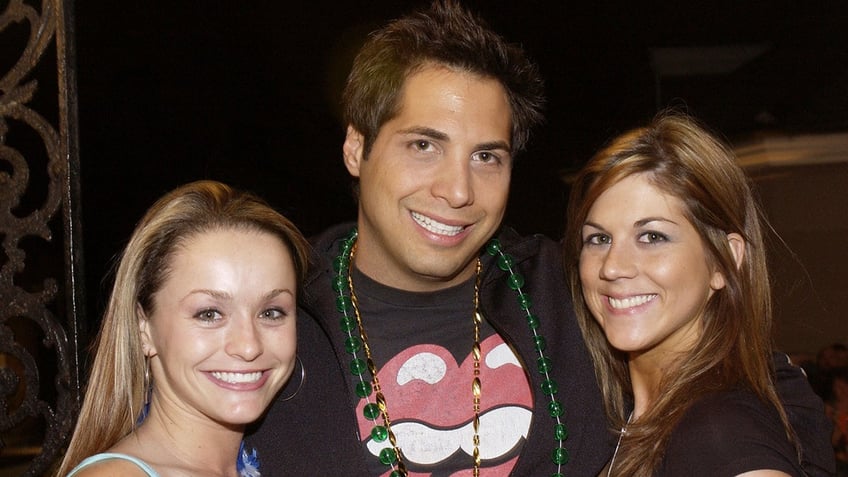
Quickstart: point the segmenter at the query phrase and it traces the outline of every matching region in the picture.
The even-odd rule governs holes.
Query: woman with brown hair
[[[615,454],[601,475],[634,476],[803,476],[799,447],[775,388],[772,366],[771,300],[761,215],[746,177],[728,147],[686,115],[665,112],[647,126],[620,135],[590,160],[574,182],[569,203],[565,253],[577,315],[605,397],[607,413],[615,429],[621,429]]]

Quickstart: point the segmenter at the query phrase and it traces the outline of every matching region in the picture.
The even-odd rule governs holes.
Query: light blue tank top
[[[149,477],[159,477],[159,474],[143,461],[137,458],[125,454],[117,453],[101,453],[89,457],[85,459],[68,474],[67,477],[73,477],[78,471],[95,463],[111,459],[119,459],[129,461],[133,463],[143,470]]]

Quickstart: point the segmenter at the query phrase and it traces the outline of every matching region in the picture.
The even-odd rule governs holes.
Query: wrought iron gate
[[[0,0],[0,475],[45,476],[63,452],[79,409],[81,356],[79,345],[86,342],[80,224],[76,91],[72,0]]]

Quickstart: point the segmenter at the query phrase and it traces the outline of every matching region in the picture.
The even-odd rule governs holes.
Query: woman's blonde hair
[[[292,257],[299,287],[304,278],[308,262],[309,246],[295,225],[253,194],[236,190],[222,183],[213,181],[198,181],[181,186],[162,197],[148,210],[136,227],[119,261],[112,291],[95,346],[96,351],[82,408],[67,452],[57,474],[63,477],[85,458],[108,449],[133,430],[137,423],[145,397],[145,361],[139,329],[139,308],[148,316],[152,313],[154,295],[166,280],[174,253],[189,238],[208,231],[227,229],[254,230],[272,234],[284,243]]]
[[[692,118],[678,112],[663,112],[645,127],[632,130],[616,138],[594,156],[580,172],[572,187],[568,208],[567,230],[564,243],[566,265],[578,320],[593,359],[612,425],[616,430],[625,423],[632,396],[626,356],[609,346],[603,331],[587,308],[579,275],[579,262],[582,245],[582,227],[595,200],[605,191],[623,178],[642,173],[660,190],[681,200],[684,205],[684,213],[700,235],[710,264],[724,276],[726,285],[709,299],[703,314],[701,337],[689,354],[678,360],[675,367],[666,373],[660,385],[663,391],[649,410],[635,423],[630,425],[615,462],[614,475],[650,476],[659,463],[671,432],[697,395],[743,385],[778,410],[789,438],[793,435],[774,387],[771,360],[772,305],[763,229],[764,219],[754,197],[748,180],[729,148]],[[745,240],[744,260],[738,268],[728,242],[728,233],[739,233]]]

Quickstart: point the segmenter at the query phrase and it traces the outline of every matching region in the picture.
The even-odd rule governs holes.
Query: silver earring
[[[144,363],[143,388],[142,390],[143,394],[143,403],[139,414],[136,419],[135,426],[141,425],[144,421],[149,411],[152,388],[150,381],[150,360],[149,356],[145,355],[144,356],[145,365]]]
[[[301,370],[300,377],[300,382],[297,388],[294,393],[289,396],[282,399],[279,401],[284,402],[290,400],[298,394],[302,387],[305,381],[305,368],[301,360],[297,354],[296,356],[296,360],[300,365]]]
[[[144,385],[143,389],[144,395],[144,404],[145,406],[149,405],[152,388],[150,380],[150,358],[147,354],[144,357],[145,362],[144,381]]]

